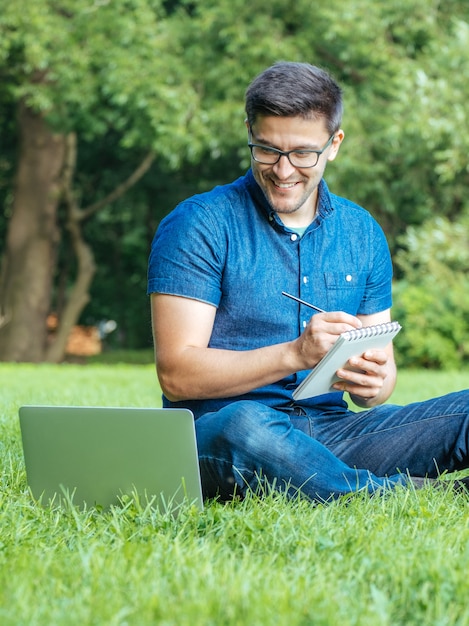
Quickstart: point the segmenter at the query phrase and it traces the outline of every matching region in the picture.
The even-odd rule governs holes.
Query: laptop
[[[55,406],[22,406],[19,410],[19,417],[28,485],[34,498],[44,505],[67,501],[80,507],[98,506],[107,509],[112,505],[122,506],[127,500],[126,496],[137,498],[145,506],[150,503],[163,511],[175,512],[185,503],[193,504],[201,511],[203,504],[193,414],[187,409],[130,408]]]

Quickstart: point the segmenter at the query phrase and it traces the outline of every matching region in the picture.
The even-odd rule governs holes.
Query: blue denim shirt
[[[218,308],[209,347],[236,350],[249,350],[295,339],[302,332],[312,314],[312,310],[280,294],[286,291],[325,310],[341,310],[353,314],[373,314],[391,307],[392,264],[384,232],[367,211],[353,203],[330,193],[324,180],[319,184],[319,198],[316,218],[301,237],[285,226],[268,204],[252,174],[249,170],[246,175],[232,183],[182,201],[161,223],[154,238],[149,260],[148,291],[182,296],[209,303]],[[184,406],[191,409],[197,417],[237,400],[253,399],[274,407],[288,406],[292,401],[292,392],[308,373],[303,371],[236,398],[198,400],[173,403],[163,397],[163,406]],[[326,405],[345,406],[341,393],[336,392],[301,402],[305,406]]]

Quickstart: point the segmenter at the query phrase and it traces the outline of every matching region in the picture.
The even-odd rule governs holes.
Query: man
[[[384,234],[368,212],[351,202],[330,193],[323,177],[327,163],[335,159],[345,135],[341,129],[342,99],[340,88],[327,73],[309,64],[280,62],[265,70],[252,83],[246,92],[247,134],[252,157],[251,170],[237,181],[184,201],[162,221],[154,239],[149,264],[148,291],[151,295],[156,364],[165,406],[190,408],[194,413],[204,496],[225,499],[268,484],[291,495],[300,491],[313,500],[325,501],[352,491],[378,489],[418,481],[409,476],[436,478],[441,471],[468,467],[469,391],[403,407],[383,404],[393,392],[396,376],[392,345],[383,350],[371,350],[350,360],[355,370],[339,370],[335,392],[295,403],[291,396],[296,387],[327,352],[342,332],[390,320],[392,266]],[[311,309],[281,295],[284,290],[327,311],[311,315]],[[342,393],[348,391],[355,404],[370,410],[354,413],[348,409]]]

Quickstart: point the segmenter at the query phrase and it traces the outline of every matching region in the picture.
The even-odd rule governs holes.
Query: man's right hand
[[[296,341],[298,350],[298,355],[303,365],[297,369],[312,369],[325,355],[330,349],[338,338],[343,332],[361,328],[362,324],[360,319],[352,315],[340,311],[338,312],[331,312],[319,313],[312,316],[304,331]]]

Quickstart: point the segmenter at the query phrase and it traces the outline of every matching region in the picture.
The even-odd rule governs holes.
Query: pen
[[[282,290],[282,295],[286,296],[296,301],[317,311],[321,313],[322,313],[326,312],[322,309],[305,301],[298,298],[297,297],[283,291]]]

